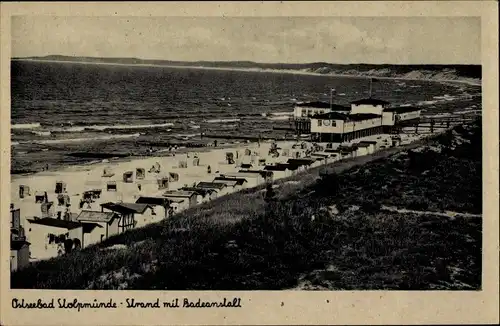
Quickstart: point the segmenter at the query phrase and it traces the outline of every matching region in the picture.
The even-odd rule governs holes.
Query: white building
[[[333,109],[328,112],[321,114],[310,115],[310,132],[313,140],[321,142],[343,142],[376,134],[389,133],[400,128],[402,126],[416,122],[420,117],[422,109],[410,107],[389,107],[389,102],[383,100],[371,98],[367,98],[351,102],[351,107],[346,111],[337,110]]]
[[[394,129],[398,130],[400,127],[411,124],[418,120],[421,116],[421,109],[414,107],[394,107],[390,108],[386,108],[383,113],[383,123],[385,132],[390,132]]]
[[[341,142],[376,134],[382,133],[382,115],[370,113],[344,114],[335,112],[331,112],[322,115],[318,115],[311,119],[311,133],[314,140],[321,142]]]
[[[389,102],[383,100],[371,98],[367,98],[358,100],[351,102],[351,107],[350,114],[373,114],[382,115],[382,112],[389,106]]]
[[[294,112],[293,116],[297,119],[302,118],[309,118],[317,114],[322,114],[330,112],[336,112],[347,113],[351,111],[351,108],[332,103],[330,103],[315,101],[317,102],[312,102],[298,103],[294,108]]]
[[[94,225],[94,227],[90,227],[83,232],[82,241],[82,247],[91,244],[101,242],[109,237],[120,233],[120,216],[113,212],[103,212],[86,210],[82,210],[78,216],[76,220],[82,224],[89,224]]]
[[[26,230],[26,238],[32,245],[30,249],[31,254],[31,258],[36,260],[49,258],[58,256],[59,253],[63,253],[64,248],[63,239],[79,240],[83,247],[83,226],[81,223],[53,218],[47,217],[45,218],[39,218],[27,219],[28,224]]]

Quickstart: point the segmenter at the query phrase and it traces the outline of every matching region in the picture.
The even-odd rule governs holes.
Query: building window
[[[334,120],[333,119],[331,123],[332,127],[336,127],[336,121]]]
[[[318,120],[317,126],[318,125],[320,128],[322,125],[322,120]]]

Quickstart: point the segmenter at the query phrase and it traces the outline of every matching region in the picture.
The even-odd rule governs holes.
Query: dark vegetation
[[[425,289],[476,290],[481,289],[481,265],[482,219],[478,216],[445,217],[433,215],[433,211],[481,212],[481,126],[479,122],[471,126],[458,128],[431,141],[336,163],[326,171],[322,168],[308,170],[304,174],[277,182],[275,189],[263,186],[242,191],[175,215],[172,219],[131,231],[108,239],[103,243],[53,259],[40,262],[12,274],[11,283],[14,288],[92,289],[245,290],[294,288],[351,290],[376,289],[421,290]],[[388,212],[382,209],[382,204],[428,211],[424,214]],[[126,249],[104,249],[117,244],[127,245]]]
[[[350,72],[354,70],[361,73],[376,69],[390,69],[392,74],[405,74],[417,70],[432,71],[437,72],[454,70],[458,77],[477,78],[481,78],[481,65],[406,65],[384,64],[334,64],[321,62],[298,64],[272,63],[260,63],[248,61],[230,61],[226,62],[208,61],[198,61],[194,62],[161,60],[149,60],[134,58],[108,58],[86,57],[73,57],[58,55],[51,55],[42,57],[14,58],[12,59],[30,59],[47,60],[70,61],[108,63],[133,64],[152,64],[157,65],[194,66],[225,68],[254,68],[267,69],[290,70],[297,70],[310,69],[320,73],[334,73]]]

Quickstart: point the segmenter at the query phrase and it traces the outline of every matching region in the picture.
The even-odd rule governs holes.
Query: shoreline
[[[148,156],[140,155],[133,155],[122,157],[111,158],[106,162],[103,160],[89,160],[89,162],[83,163],[71,164],[64,166],[57,166],[56,168],[47,170],[35,171],[27,173],[10,174],[11,178],[11,182],[17,180],[28,177],[41,176],[50,176],[55,174],[53,173],[63,173],[90,170],[100,165],[110,165],[135,161],[140,160],[144,160],[156,158],[175,157],[174,155],[167,155],[169,154],[182,155],[191,152],[198,152],[196,153],[208,152],[220,149],[225,149],[248,145],[255,142],[241,142],[239,143],[228,143],[220,144],[216,147],[211,146],[199,147],[185,147],[179,148],[174,152],[158,152]]]
[[[59,63],[68,63],[79,64],[96,65],[119,66],[142,67],[172,68],[179,69],[199,69],[210,70],[229,71],[252,72],[272,73],[293,74],[298,75],[321,76],[329,77],[352,78],[365,79],[372,78],[388,80],[397,80],[418,81],[427,82],[450,83],[465,84],[471,86],[482,87],[482,81],[476,81],[464,79],[444,79],[440,80],[436,79],[395,77],[391,77],[365,74],[356,75],[350,74],[324,74],[299,70],[288,70],[253,68],[220,67],[211,67],[191,65],[182,66],[178,65],[141,64],[132,64],[101,62],[78,61],[64,60],[23,59],[17,58],[10,61],[29,61],[36,62]]]

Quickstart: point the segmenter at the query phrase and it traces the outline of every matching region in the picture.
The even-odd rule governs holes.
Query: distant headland
[[[472,85],[481,85],[481,65],[463,64],[421,64],[417,65],[383,64],[335,64],[323,62],[305,63],[261,63],[249,61],[188,61],[154,60],[134,58],[110,58],[56,55],[21,57],[13,57],[13,61],[35,61],[68,62],[95,64],[130,65],[139,66],[154,66],[234,70],[274,72],[302,74],[325,75],[353,77],[373,77],[385,79],[428,80],[433,81],[466,83]]]

